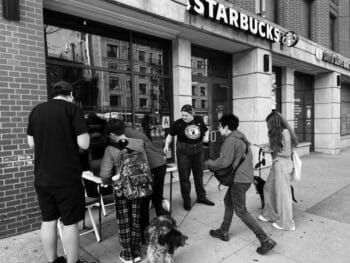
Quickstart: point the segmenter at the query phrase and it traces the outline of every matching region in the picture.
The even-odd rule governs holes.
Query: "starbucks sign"
[[[214,0],[188,0],[188,11],[194,14],[203,16],[210,19],[214,21],[249,33],[272,42],[280,42],[281,38],[281,33],[279,29],[263,21],[260,21],[254,17],[248,15],[238,11],[231,7],[227,7],[224,5]]]

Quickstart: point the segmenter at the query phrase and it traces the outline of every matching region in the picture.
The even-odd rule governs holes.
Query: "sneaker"
[[[142,257],[138,256],[134,258],[134,262],[137,263],[135,262],[140,262],[141,260],[141,258]]]
[[[264,216],[260,214],[258,217],[258,220],[265,222],[269,222],[269,220],[264,217]]]
[[[217,230],[210,230],[209,234],[211,234],[209,235],[215,238],[221,239],[221,240],[226,242],[229,241],[229,237],[227,233],[223,233],[220,229],[215,229]]]
[[[171,209],[170,203],[167,199],[163,199],[162,202],[162,207],[165,213],[166,211],[167,213],[170,212],[170,207]]]
[[[191,200],[190,199],[186,199],[185,201],[184,199],[184,209],[187,211],[191,210],[192,206],[191,205]]]
[[[119,256],[119,260],[124,263],[133,263],[133,262],[132,258],[131,260],[128,260],[124,258],[120,255]]]
[[[256,251],[257,251],[258,254],[264,255],[274,248],[275,247],[277,243],[273,240],[270,238],[268,238],[268,239],[262,242],[260,247],[258,247]]]
[[[206,204],[204,205],[213,206],[215,205],[215,203],[206,198],[200,198],[202,199],[197,199],[197,203]]]
[[[277,223],[272,223],[272,226],[277,229],[282,230],[293,231],[297,230],[296,229],[294,225],[293,227],[288,229],[280,227]]]

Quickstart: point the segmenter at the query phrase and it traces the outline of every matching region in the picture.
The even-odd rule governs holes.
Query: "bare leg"
[[[67,263],[75,263],[78,261],[79,257],[79,234],[78,223],[75,224],[66,226],[65,224],[63,227],[63,235],[62,239],[63,245],[66,251],[67,257]]]
[[[57,220],[52,220],[54,221],[50,221],[42,222],[41,227],[41,239],[44,251],[45,254],[49,262],[53,262],[57,257]]]

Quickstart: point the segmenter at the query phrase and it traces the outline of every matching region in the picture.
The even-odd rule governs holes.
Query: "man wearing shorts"
[[[63,245],[66,251],[68,263],[79,263],[79,234],[78,223],[85,217],[85,203],[84,192],[81,180],[81,174],[82,170],[79,158],[79,149],[86,150],[89,146],[89,136],[87,132],[87,126],[82,112],[73,102],[73,89],[70,83],[63,81],[59,81],[53,85],[53,90],[54,98],[38,105],[31,111],[27,131],[27,137],[29,146],[35,149],[34,182],[42,215],[41,236],[44,251],[49,262],[59,263],[67,261],[64,257],[57,257],[57,220],[61,218],[63,225],[63,234],[62,239]]]

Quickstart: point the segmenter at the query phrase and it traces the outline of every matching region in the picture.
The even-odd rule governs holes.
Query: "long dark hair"
[[[292,147],[296,147],[298,143],[297,137],[294,132],[294,131],[291,127],[287,121],[280,113],[276,111],[272,111],[267,117],[266,119],[268,130],[268,134],[270,145],[271,150],[275,152],[280,152],[282,149],[282,133],[283,129],[288,129],[289,132],[291,137],[291,145]]]

